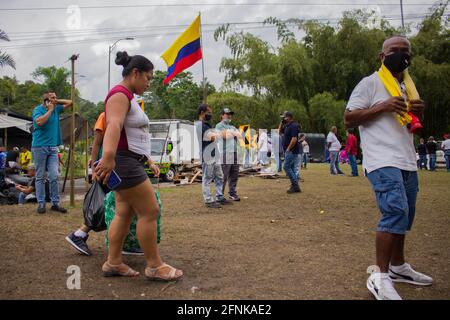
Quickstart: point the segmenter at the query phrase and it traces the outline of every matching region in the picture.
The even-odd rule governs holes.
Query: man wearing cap
[[[35,190],[35,165],[33,164],[29,164],[27,168],[26,167],[29,177],[32,179],[28,182],[27,186],[18,185],[17,184],[15,189],[19,191],[18,204],[21,205],[25,204],[26,200],[26,197],[33,193]]]
[[[284,135],[283,144],[283,148],[285,152],[284,167],[286,174],[289,178],[291,183],[291,187],[287,191],[288,194],[301,192],[299,184],[299,179],[300,149],[298,141],[299,129],[299,124],[293,121],[293,115],[290,111],[285,111],[282,115],[282,122],[280,125],[280,132],[282,131]]]
[[[223,195],[223,186],[224,184],[222,168],[218,161],[217,146],[218,135],[210,124],[212,117],[212,108],[206,104],[201,104],[198,109],[199,120],[195,123],[198,134],[201,139],[200,143],[202,151],[201,150],[202,170],[202,191],[206,207],[211,208],[222,209],[222,204],[226,205],[231,203],[225,199]],[[212,181],[214,181],[216,198],[214,202],[210,187]]]
[[[239,168],[237,152],[237,139],[241,139],[241,135],[238,129],[231,124],[233,114],[235,113],[226,107],[221,111],[221,122],[218,123],[215,128],[219,133],[220,137],[219,142],[219,148],[222,164],[222,169],[224,177],[223,193],[225,194],[225,188],[228,181],[229,187],[229,199],[233,201],[240,201],[240,198],[236,191],[239,173]]]
[[[50,196],[52,204],[51,210],[66,214],[68,211],[60,206],[60,202],[58,181],[58,148],[62,143],[59,115],[67,108],[72,107],[72,100],[59,100],[54,92],[49,91],[43,95],[42,99],[43,103],[35,107],[32,115],[34,128],[32,138],[32,148],[33,160],[36,166],[36,194],[38,202],[38,207],[37,211],[40,215],[46,212],[45,201],[45,180],[46,170],[48,170],[48,175],[50,182]]]

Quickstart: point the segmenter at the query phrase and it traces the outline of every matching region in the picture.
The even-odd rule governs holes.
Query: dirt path
[[[219,211],[210,211],[202,206],[200,185],[162,189],[164,209],[161,251],[164,260],[184,270],[186,279],[178,283],[149,283],[143,279],[103,278],[100,269],[105,258],[104,247],[104,233],[92,233],[89,242],[95,256],[89,257],[79,255],[65,242],[64,237],[82,222],[80,206],[65,216],[52,213],[37,215],[33,206],[0,208],[0,274],[0,299],[7,299],[231,299],[372,299],[365,287],[366,268],[374,262],[374,232],[378,214],[368,181],[363,177],[357,178],[329,176],[326,165],[312,165],[303,174],[305,181],[302,194],[288,196],[285,192],[288,183],[286,179],[269,180],[253,177],[242,178],[238,185],[242,201]],[[424,172],[420,177],[420,194],[418,199],[416,224],[407,241],[407,254],[410,262],[420,270],[425,271],[434,277],[435,283],[431,288],[419,288],[407,285],[395,285],[404,299],[450,299],[449,263],[450,259],[450,196],[449,192],[450,174]],[[67,290],[67,268],[70,264],[81,267],[81,290]],[[126,257],[125,261],[142,272],[144,265],[143,257]]]

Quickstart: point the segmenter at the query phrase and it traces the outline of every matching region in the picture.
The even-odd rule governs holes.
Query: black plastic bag
[[[87,227],[96,232],[98,232],[106,230],[105,215],[104,201],[105,197],[105,193],[100,183],[94,182],[86,194],[84,199],[83,208],[84,222]]]

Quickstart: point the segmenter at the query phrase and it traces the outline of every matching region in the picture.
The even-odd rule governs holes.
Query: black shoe
[[[37,212],[40,214],[42,214],[46,213],[46,208],[45,204],[39,204],[38,207]]]
[[[216,201],[216,203],[218,203],[220,205],[232,205],[232,202],[224,198],[225,199],[219,200],[221,201]]]
[[[87,242],[89,236],[86,236],[86,238],[84,238],[76,236],[74,232],[70,233],[65,239],[78,251],[83,254],[88,256],[92,255],[92,253],[88,247],[86,242]]]
[[[288,195],[289,194],[296,193],[300,193],[301,191],[301,190],[298,184],[294,184],[296,185],[291,185],[291,188],[287,190]]]
[[[230,195],[229,198],[230,200],[235,201],[239,201],[241,200],[239,196],[237,195]]]
[[[131,248],[127,249],[123,249],[122,252],[123,255],[128,255],[139,256],[143,256],[144,254],[143,250],[138,248]]]
[[[205,203],[206,207],[211,208],[217,209],[221,209],[222,207],[219,203],[215,202],[210,202],[212,203]]]
[[[64,208],[58,205],[53,205],[50,210],[53,211],[59,212],[62,213],[67,213],[67,209]]]

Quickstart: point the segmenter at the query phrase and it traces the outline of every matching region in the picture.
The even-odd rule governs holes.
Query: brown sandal
[[[124,276],[125,277],[135,277],[139,275],[139,273],[123,263],[119,265],[112,265],[107,262],[109,261],[106,261],[102,267],[103,275],[106,277]],[[122,272],[124,271],[119,271],[119,267],[126,267],[128,271]]]
[[[175,281],[179,280],[183,277],[183,273],[182,271],[171,266],[165,263],[162,264],[162,265],[156,268],[154,268],[146,267],[145,271],[145,275],[147,279],[147,280],[154,281]],[[160,270],[164,268],[170,268],[170,271],[167,273],[161,273]],[[176,275],[177,271],[181,272],[181,275],[177,276]]]

